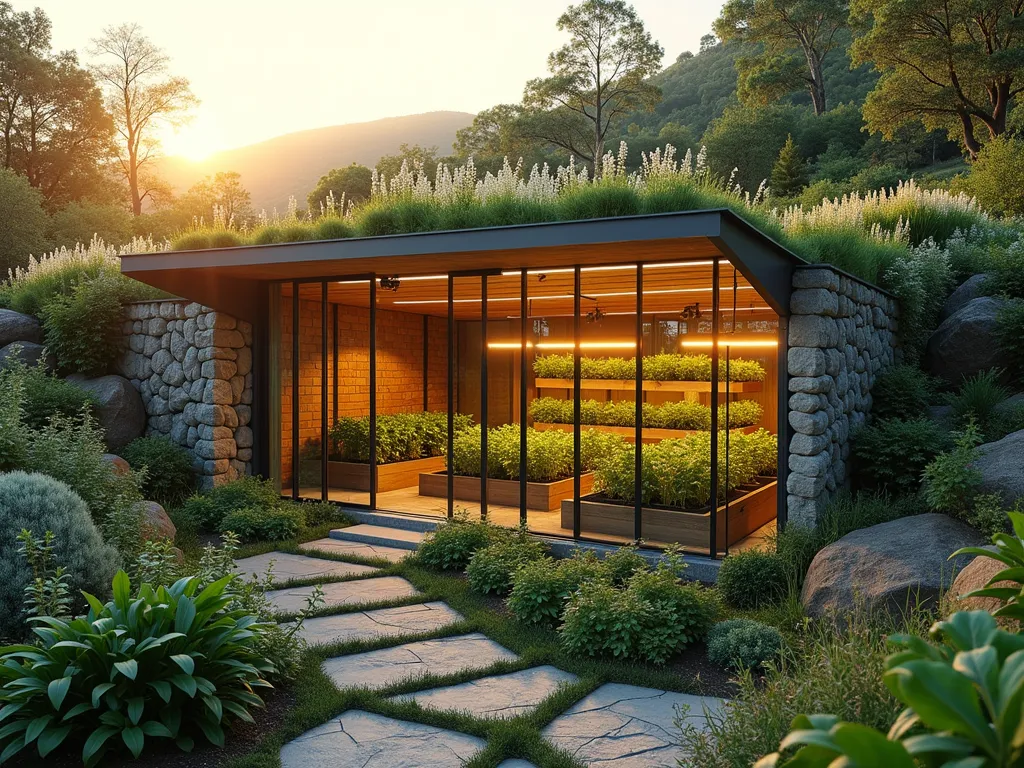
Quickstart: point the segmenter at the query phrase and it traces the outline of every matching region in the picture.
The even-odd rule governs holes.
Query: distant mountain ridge
[[[439,111],[305,130],[280,136],[258,143],[216,153],[198,162],[179,157],[162,158],[157,171],[179,194],[206,175],[221,171],[234,171],[240,173],[242,183],[251,194],[254,209],[285,212],[289,196],[296,196],[301,207],[305,207],[305,199],[321,176],[331,169],[347,165],[354,162],[373,167],[382,156],[397,153],[400,144],[405,143],[438,148],[438,156],[451,154],[456,131],[471,124],[474,115],[466,112]]]

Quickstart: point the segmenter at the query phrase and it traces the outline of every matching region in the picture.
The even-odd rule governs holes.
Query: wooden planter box
[[[644,427],[642,431],[642,440],[646,443],[654,443],[666,439],[672,439],[683,438],[701,432],[707,433],[709,430],[681,430]],[[635,438],[635,429],[631,427],[604,425],[581,425],[581,432],[590,429],[623,436],[628,442],[633,442]],[[555,430],[569,432],[573,432],[573,424],[538,422],[534,422],[532,426],[539,431]],[[755,432],[760,427],[756,425],[743,427],[733,428],[733,432],[739,431],[748,434]]]
[[[557,511],[565,499],[572,499],[574,491],[573,478],[569,478],[549,483],[527,482],[526,508],[543,511]],[[498,505],[518,508],[520,503],[520,484],[518,480],[487,479],[488,502]],[[448,490],[448,476],[445,471],[424,474],[419,475],[419,495],[446,498]],[[481,478],[457,475],[454,478],[454,496],[455,500],[480,502]],[[594,480],[592,472],[580,475],[581,496],[592,492]]]
[[[377,465],[377,484],[376,492],[379,493],[417,486],[420,474],[426,472],[433,472],[445,469],[445,457],[439,456]],[[328,461],[328,487],[370,492],[370,465],[365,463]]]
[[[642,511],[642,535],[645,540],[678,544],[697,549],[707,549],[710,541],[710,510],[700,512],[644,507]],[[740,495],[730,501],[728,507],[728,544],[732,545],[777,517],[776,496],[777,480],[764,478],[764,484],[748,490],[739,489]],[[634,506],[597,501],[581,498],[581,529],[584,534],[607,534],[632,539],[634,535]],[[717,547],[720,551],[726,548],[725,504],[718,507],[717,528]],[[561,526],[566,529],[573,529],[573,501],[569,499],[561,503]]]

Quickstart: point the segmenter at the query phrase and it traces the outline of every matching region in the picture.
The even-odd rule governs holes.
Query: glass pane
[[[369,359],[369,280],[332,281],[328,287],[328,324],[329,332],[328,355],[329,392],[328,401],[330,430],[329,439],[328,496],[333,501],[367,505],[370,501],[369,488],[369,402],[370,382]]]
[[[293,345],[293,287],[290,282],[276,286],[276,295],[271,305],[274,318],[272,323],[273,343],[276,353],[272,358],[274,362],[271,379],[275,386],[270,403],[278,403],[274,410],[276,417],[270,422],[272,445],[277,444],[276,456],[271,465],[280,492],[286,496],[291,496],[293,475],[292,468],[292,423],[294,390],[292,365]]]
[[[304,283],[299,285],[299,330],[298,337],[299,373],[296,389],[299,401],[299,494],[302,499],[322,499],[322,447],[323,443],[322,426],[325,360],[323,354],[323,326],[324,308],[322,304],[322,283]]]

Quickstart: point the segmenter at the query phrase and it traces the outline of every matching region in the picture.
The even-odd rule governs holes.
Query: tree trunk
[[[973,133],[973,122],[971,116],[965,110],[958,113],[963,129],[964,144],[970,155],[971,159],[976,159],[981,148]]]
[[[826,109],[826,96],[821,61],[817,54],[812,50],[807,52],[806,56],[810,72],[809,90],[815,114],[819,116],[825,113]]]
[[[137,158],[133,151],[129,155],[128,181],[130,189],[133,216],[137,217],[141,215],[142,211],[142,200],[139,189]]]

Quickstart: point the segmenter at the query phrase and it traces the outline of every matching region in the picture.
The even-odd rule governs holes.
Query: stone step
[[[463,620],[463,616],[443,602],[430,602],[413,605],[306,619],[298,635],[312,644],[323,644],[374,639],[387,636],[427,634]]]
[[[378,558],[386,559],[391,562],[396,562],[412,554],[411,550],[364,543],[357,541],[344,541],[328,537],[304,543],[299,545],[300,550],[314,554],[320,552],[334,554],[341,556],[352,555],[369,559]]]
[[[323,600],[321,607],[326,608],[348,605],[363,605],[414,596],[421,594],[412,584],[403,578],[395,576],[383,576],[321,585]],[[302,611],[315,591],[316,586],[305,586],[269,591],[264,593],[278,613],[293,614]]]
[[[544,665],[511,673],[486,677],[451,686],[446,686],[393,697],[392,701],[415,701],[423,707],[439,710],[458,710],[479,718],[512,718],[532,711],[546,698],[554,693],[562,686],[577,682],[578,677],[549,665]]]
[[[359,524],[345,528],[330,531],[329,537],[333,539],[407,550],[415,550],[424,539],[425,533],[421,531],[414,531],[368,524]]]
[[[281,582],[296,579],[307,579],[372,574],[380,569],[374,567],[360,564],[346,563],[290,553],[272,552],[241,559],[235,561],[236,571],[245,578],[262,578],[271,564],[274,581]]]
[[[305,732],[281,748],[280,763],[282,768],[387,768],[405,766],[420,766],[434,768],[460,768],[487,745],[482,739],[442,728],[398,720],[358,710],[349,710],[324,724]]]
[[[483,668],[500,661],[516,661],[517,655],[480,633],[464,635],[415,642],[382,649],[327,659],[322,666],[325,673],[342,689],[356,687],[381,688],[428,674],[439,676],[453,674],[469,668]]]

